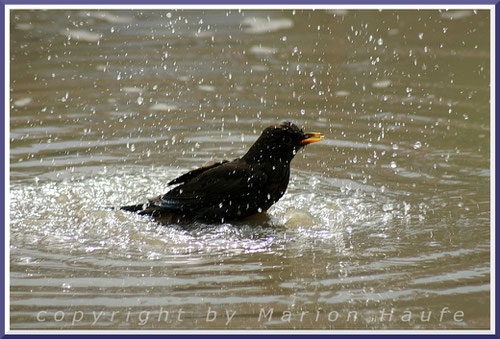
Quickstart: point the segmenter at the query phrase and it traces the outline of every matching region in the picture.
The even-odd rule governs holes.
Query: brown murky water
[[[121,11],[15,11],[11,12],[10,211],[10,320],[12,329],[488,329],[490,325],[490,23],[488,11],[321,11],[171,11],[167,10]],[[263,217],[220,225],[199,225],[188,231],[174,225],[165,228],[144,217],[105,208],[133,203],[167,191],[167,181],[210,160],[240,157],[266,126],[286,119],[326,135],[325,141],[307,147],[292,162],[292,178],[286,195]]]

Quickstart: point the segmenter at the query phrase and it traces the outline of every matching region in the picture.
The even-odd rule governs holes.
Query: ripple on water
[[[347,227],[353,228],[362,223],[375,219],[382,221],[389,215],[400,217],[407,214],[402,204],[395,203],[390,211],[384,210],[383,204],[360,190],[342,194],[337,186],[328,181],[314,182],[315,192],[310,192],[307,188],[309,178],[307,173],[299,173],[292,176],[289,190],[282,199],[269,210],[267,215],[258,215],[239,221],[218,225],[200,224],[187,230],[177,225],[161,226],[147,218],[117,210],[110,210],[109,206],[118,206],[137,201],[166,192],[168,188],[166,182],[180,174],[180,170],[163,168],[140,174],[108,173],[81,180],[63,180],[59,182],[40,182],[34,185],[12,185],[11,190],[10,214],[11,218],[11,233],[14,244],[21,246],[37,243],[52,247],[65,248],[76,253],[86,254],[98,252],[116,258],[133,256],[148,260],[168,260],[169,256],[199,253],[208,253],[224,255],[271,251],[278,249],[291,237],[300,242],[321,242],[339,238]],[[346,244],[333,244],[341,250]]]

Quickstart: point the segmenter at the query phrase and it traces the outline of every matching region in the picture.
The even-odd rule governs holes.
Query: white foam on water
[[[215,91],[215,87],[210,85],[199,85],[198,88],[203,91],[209,92],[213,92]]]
[[[263,54],[265,55],[276,54],[278,50],[276,48],[268,47],[260,45],[255,45],[250,48],[250,52],[254,54],[259,55]]]
[[[150,110],[159,111],[167,111],[176,110],[178,107],[175,105],[168,104],[164,103],[157,103],[151,106],[150,105]]]
[[[22,107],[27,105],[31,103],[32,101],[32,99],[28,97],[26,98],[19,99],[15,101],[14,102],[14,106],[18,107]]]
[[[471,16],[471,15],[475,13],[472,11],[449,11],[441,14],[441,17],[445,19],[454,20],[456,20]]]
[[[130,23],[134,21],[133,17],[112,14],[108,12],[100,11],[91,11],[87,12],[84,12],[80,13],[80,16],[85,17],[90,17],[114,24],[123,24]]]
[[[392,82],[389,80],[380,80],[382,81],[377,81],[372,83],[372,87],[377,88],[386,88],[390,86]]]
[[[102,38],[102,34],[92,32],[83,30],[63,30],[62,29],[61,34],[65,35],[69,38],[68,39],[85,42],[97,42]]]
[[[252,17],[250,18],[245,18],[242,22],[243,25],[250,26],[243,30],[247,33],[260,34],[274,32],[291,28],[295,25],[291,19],[285,18],[276,19],[268,18]]]

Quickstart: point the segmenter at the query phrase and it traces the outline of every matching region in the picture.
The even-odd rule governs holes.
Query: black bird
[[[168,185],[181,184],[165,194],[149,200],[147,203],[120,207],[124,211],[137,212],[141,215],[149,215],[160,221],[164,220],[189,221],[222,222],[246,217],[267,210],[283,196],[288,185],[290,172],[290,162],[299,150],[308,144],[323,140],[323,136],[319,133],[305,133],[293,123],[288,122],[266,128],[258,139],[243,157],[230,161],[226,160],[201,167],[191,171],[169,182]]]

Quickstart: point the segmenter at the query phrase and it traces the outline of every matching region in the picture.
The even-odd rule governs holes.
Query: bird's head
[[[266,128],[256,142],[252,146],[244,157],[248,160],[255,161],[273,161],[290,162],[298,151],[303,147],[308,144],[323,140],[323,135],[317,132],[311,133],[306,133],[294,124],[290,122],[284,122],[278,125],[274,125]]]

